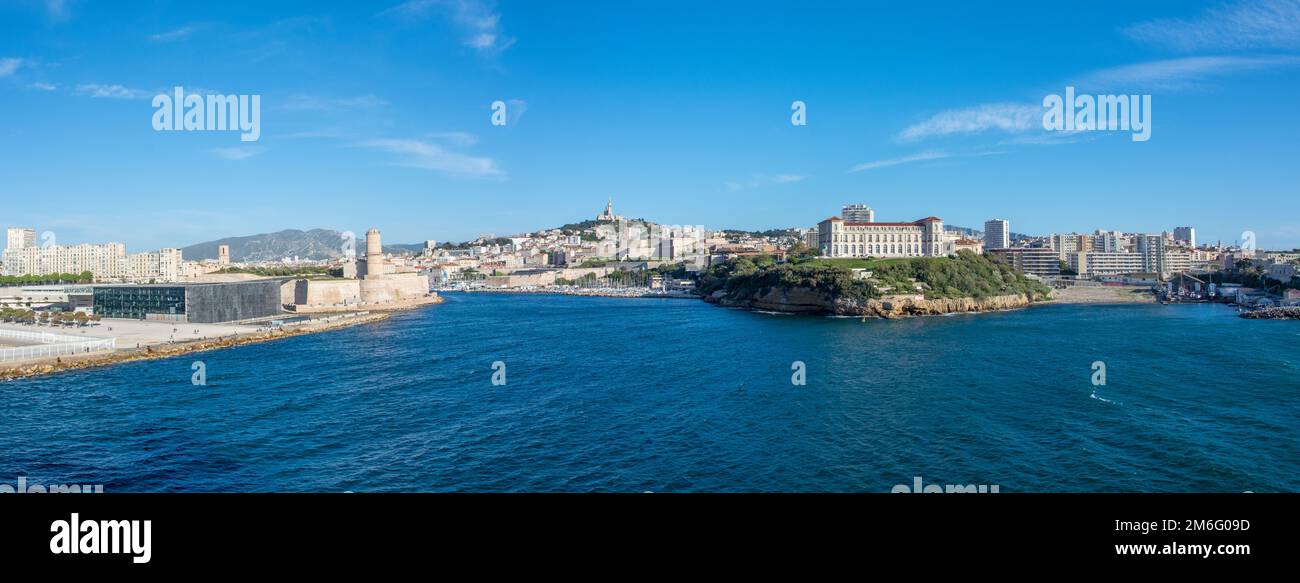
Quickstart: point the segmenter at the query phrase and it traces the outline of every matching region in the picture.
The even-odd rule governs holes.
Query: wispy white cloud
[[[894,158],[871,161],[858,164],[848,170],[849,173],[858,172],[901,165],[916,162],[948,158],[952,155],[942,151],[928,151],[920,153]]]
[[[70,9],[66,0],[44,0],[44,4],[47,15],[50,19],[57,21],[66,20],[70,15]]]
[[[79,84],[75,90],[75,94],[88,97],[95,98],[128,99],[144,99],[153,96],[153,92],[137,89],[128,88],[122,85],[116,84],[109,85],[97,84]]]
[[[56,85],[45,82],[38,82],[31,83],[30,88],[42,91],[53,91],[58,88]]]
[[[205,87],[184,86],[183,88],[186,95],[215,96],[224,96],[228,94],[225,92]],[[163,91],[163,93],[170,93],[175,89],[170,87],[168,91]]]
[[[493,55],[505,50],[514,43],[514,39],[505,35],[502,30],[500,13],[495,9],[494,3],[484,0],[410,0],[383,11],[380,15],[395,17],[412,22],[423,21],[436,14],[446,15],[456,27],[461,30],[463,45],[474,49],[482,54]]]
[[[278,136],[287,139],[343,139],[352,135],[342,130],[329,128],[327,129],[319,129],[294,132]]]
[[[956,134],[973,134],[993,130],[1011,133],[1030,131],[1041,128],[1042,107],[1034,104],[1004,103],[993,103],[958,109],[945,110],[920,123],[907,127],[897,136],[899,140],[910,141],[932,137]]]
[[[847,171],[851,173],[890,167],[919,162],[952,158],[961,158],[991,156],[1006,153],[1000,150],[987,150],[963,153],[952,153],[944,151],[928,151],[896,158],[886,159],[867,162],[856,165]]]
[[[478,143],[478,136],[465,132],[439,132],[437,133],[429,134],[428,138],[449,143],[460,146],[470,146]]]
[[[5,77],[13,75],[23,63],[23,59],[17,58],[0,58],[0,77]]]
[[[1128,93],[1158,90],[1168,91],[1190,89],[1212,78],[1289,66],[1300,66],[1300,56],[1280,55],[1257,56],[1210,56],[1169,59],[1119,66],[1090,72],[1068,83],[1078,88],[1079,93],[1110,91]],[[951,135],[976,134],[992,131],[1020,135],[1042,133],[1042,118],[1044,110],[1041,104],[1025,103],[993,103],[943,111],[923,121],[907,127],[896,138],[904,142]],[[1059,143],[1082,139],[1076,136],[1064,139],[1060,136],[1037,139],[1031,137],[1013,142],[1022,144],[1039,143]],[[1063,83],[1057,91],[1062,93],[1067,84]]]
[[[369,94],[353,97],[339,98],[304,95],[299,94],[291,97],[283,103],[282,108],[288,110],[313,111],[342,111],[379,108],[387,105],[386,101],[374,95]]]
[[[166,43],[182,41],[188,38],[197,29],[193,26],[186,26],[173,30],[154,34],[149,37],[150,41],[158,43]]]
[[[1109,132],[1099,132],[1083,130],[1059,130],[1028,134],[1021,134],[1013,136],[998,142],[999,146],[1016,145],[1057,145],[1098,140],[1108,135],[1117,135]]]
[[[1158,89],[1169,90],[1188,89],[1209,78],[1279,67],[1300,65],[1300,56],[1271,55],[1267,56],[1214,56],[1192,57],[1153,61],[1103,69],[1086,75],[1075,84],[1082,89],[1097,90],[1133,91]]]
[[[727,190],[739,190],[757,188],[770,185],[777,185],[795,183],[803,181],[806,177],[802,175],[784,173],[786,174],[754,174],[749,179],[741,181],[730,181],[726,183]]]
[[[401,157],[393,165],[430,170],[457,177],[474,178],[504,178],[505,174],[491,158],[473,156],[449,150],[445,146],[428,141],[405,139],[382,138],[362,141],[357,146],[397,154]]]
[[[211,150],[214,154],[223,159],[235,161],[244,160],[265,152],[265,148],[258,146],[251,146],[249,147],[234,147],[216,148]]]
[[[1182,51],[1221,50],[1292,49],[1300,48],[1300,0],[1246,0],[1206,10],[1194,19],[1162,19],[1143,22],[1125,28],[1124,32],[1134,40]]]

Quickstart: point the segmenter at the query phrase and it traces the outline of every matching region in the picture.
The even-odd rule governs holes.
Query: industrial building
[[[95,314],[105,318],[115,318],[198,323],[219,323],[243,321],[277,316],[282,313],[281,280],[268,279],[243,282],[188,284],[164,284],[109,286],[94,286],[93,310]]]

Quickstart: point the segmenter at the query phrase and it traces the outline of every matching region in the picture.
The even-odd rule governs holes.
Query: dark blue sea
[[[1003,491],[1299,491],[1300,474],[1300,322],[1244,320],[1222,305],[1045,306],[1012,312],[886,321],[774,315],[719,308],[694,300],[622,299],[532,295],[450,294],[442,305],[395,315],[387,322],[224,350],[0,383],[0,483],[101,484],[110,492],[572,491],[659,492],[711,491],[888,492],[895,484],[988,484]],[[190,384],[194,360],[206,364],[207,386]],[[806,365],[806,385],[791,384],[795,360]],[[1106,385],[1094,385],[1094,362],[1105,363]],[[505,364],[505,385],[492,384],[495,361]]]

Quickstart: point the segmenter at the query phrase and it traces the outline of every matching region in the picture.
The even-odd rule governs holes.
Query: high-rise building
[[[1092,252],[1115,253],[1125,251],[1121,233],[1117,231],[1107,231],[1098,229],[1093,236],[1091,249],[1085,250]]]
[[[1057,251],[1061,260],[1066,260],[1068,255],[1072,253],[1093,251],[1094,245],[1093,235],[1078,234],[1053,234],[1050,240],[1053,249]]]
[[[842,206],[842,211],[841,218],[847,222],[860,222],[867,223],[874,222],[874,210],[868,206],[863,204],[851,204]]]
[[[1186,243],[1188,247],[1196,248],[1196,236],[1194,227],[1186,226],[1181,227],[1176,227],[1173,234],[1175,241]]]
[[[985,234],[985,246],[985,250],[998,249],[1010,248],[1010,240],[1009,221],[1002,219],[992,219],[985,222],[984,228]]]
[[[814,227],[801,230],[802,240],[803,244],[809,248],[814,250],[818,248],[818,244],[819,232],[817,228]]]
[[[126,268],[123,277],[132,281],[145,282],[174,282],[179,281],[181,273],[182,253],[179,249],[171,248],[165,248],[155,252],[148,252],[126,255]]]
[[[1165,258],[1165,238],[1160,234],[1139,234],[1135,236],[1136,246],[1136,252],[1142,256],[1144,271],[1158,274],[1167,273]]]
[[[7,249],[14,250],[35,246],[36,234],[34,229],[21,227],[10,227],[7,232]]]

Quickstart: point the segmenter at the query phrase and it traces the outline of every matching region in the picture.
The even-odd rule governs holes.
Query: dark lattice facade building
[[[281,313],[281,282],[277,280],[259,280],[246,282],[192,284],[163,284],[116,286],[95,286],[93,312],[105,318],[114,318],[205,323],[235,322],[276,316]]]

